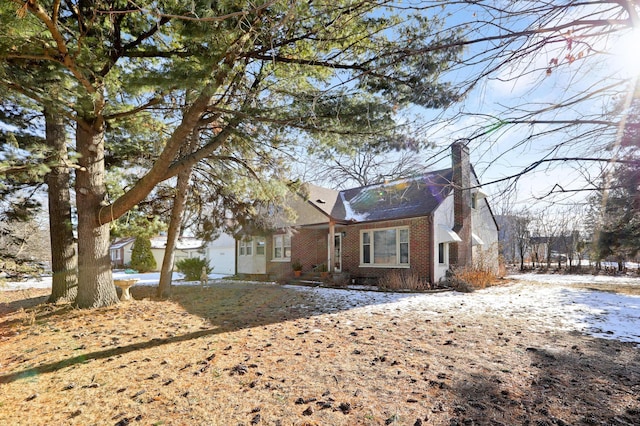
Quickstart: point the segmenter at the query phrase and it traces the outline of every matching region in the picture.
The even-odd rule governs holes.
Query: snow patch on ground
[[[612,283],[640,286],[640,278],[584,275],[524,274],[507,277],[515,283],[467,293],[448,292],[423,294],[379,292],[336,289],[318,287],[286,286],[299,291],[307,292],[322,301],[323,312],[336,312],[348,309],[359,309],[371,314],[384,313],[403,315],[413,315],[422,319],[445,315],[455,317],[478,315],[478,314],[529,320],[532,329],[551,328],[559,330],[576,331],[593,336],[640,344],[640,296],[597,291],[597,284]],[[1,290],[16,290],[30,288],[51,288],[51,277],[19,282],[7,282],[0,286]],[[160,273],[142,274],[127,274],[123,272],[114,272],[114,278],[139,278],[137,285],[157,285]],[[175,272],[173,285],[194,284],[182,280],[183,276]],[[210,274],[211,284],[224,277],[219,274]],[[578,283],[594,284],[588,289],[571,286]]]

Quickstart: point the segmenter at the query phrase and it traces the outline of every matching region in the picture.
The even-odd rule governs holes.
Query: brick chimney
[[[450,245],[450,262],[459,267],[472,266],[472,243],[471,220],[471,192],[470,188],[471,184],[469,150],[466,144],[469,141],[463,140],[458,140],[451,145],[452,149],[452,164],[453,176],[452,181],[454,196],[454,230],[463,241]]]

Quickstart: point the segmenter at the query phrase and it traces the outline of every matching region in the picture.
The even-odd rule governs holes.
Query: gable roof
[[[129,244],[134,242],[136,238],[132,237],[126,237],[124,238],[118,239],[111,243],[110,248],[112,250],[114,250],[122,248]]]
[[[306,189],[308,192],[308,198],[309,202],[328,216],[332,216],[332,213],[336,207],[339,197],[340,192],[335,190],[326,188],[311,184],[305,184]]]
[[[309,202],[321,210],[328,216],[338,221],[347,222],[363,222],[424,216],[433,212],[451,192],[452,169],[449,168],[409,178],[344,190],[339,192],[330,190],[313,185],[309,185]]]

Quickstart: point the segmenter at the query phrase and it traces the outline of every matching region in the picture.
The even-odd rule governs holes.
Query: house
[[[215,273],[233,275],[235,274],[235,259],[236,245],[235,240],[232,236],[223,233],[216,239],[207,243],[207,242],[191,237],[182,237],[178,240],[174,254],[174,263],[182,259],[187,258],[199,257],[206,259]],[[110,255],[113,269],[130,266],[132,249],[136,237],[128,237],[115,240],[110,246]],[[157,265],[157,270],[160,270],[162,264],[166,246],[166,236],[158,236],[150,239],[152,253]]]
[[[135,238],[131,237],[116,239],[110,246],[110,256],[113,269],[123,268],[131,262],[131,252],[132,248]]]
[[[191,237],[179,237],[174,250],[174,264],[183,259],[188,258],[193,258],[197,257],[201,258],[205,258],[205,241]],[[160,271],[163,261],[167,240],[166,235],[162,236],[153,237],[150,239],[151,245],[151,250],[157,265],[157,270]]]
[[[452,167],[402,180],[338,191],[307,184],[307,196],[292,195],[286,204],[298,214],[294,220],[282,220],[274,225],[272,230],[262,235],[246,233],[238,242],[237,261],[237,274],[264,275],[277,279],[292,276],[291,263],[296,260],[303,264],[303,271],[317,270],[325,265],[331,273],[347,273],[351,279],[377,278],[394,270],[409,271],[424,280],[434,283],[442,279],[453,266],[460,267],[482,266],[498,271],[498,227],[485,195],[470,164],[468,149],[463,143],[457,142],[452,145]]]

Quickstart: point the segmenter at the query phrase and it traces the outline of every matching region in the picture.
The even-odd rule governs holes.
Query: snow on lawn
[[[615,283],[640,286],[640,278],[601,276],[579,276],[531,274],[509,276],[515,283],[467,293],[449,292],[424,294],[380,292],[336,289],[316,287],[286,286],[299,291],[307,292],[322,302],[323,312],[336,312],[348,309],[356,309],[371,313],[409,314],[425,318],[444,315],[456,317],[482,314],[527,320],[532,329],[551,328],[570,331],[574,330],[593,336],[613,339],[640,344],[640,296],[621,294],[594,290],[599,283]],[[22,282],[10,282],[0,285],[0,289],[11,290],[35,287],[46,288],[51,286],[51,278],[43,277],[42,279]],[[142,274],[128,274],[116,271],[113,278],[139,278],[138,285],[157,285],[160,273]],[[174,285],[195,283],[180,281],[183,275],[174,273]],[[578,283],[594,284],[590,289],[571,286]],[[223,275],[211,274],[210,279],[220,279]]]
[[[5,290],[17,290],[31,288],[50,288],[52,284],[52,280],[50,276],[45,276],[38,278],[34,278],[23,281],[0,283],[0,291]],[[160,273],[126,273],[123,271],[113,271],[113,279],[138,279],[136,285],[158,285],[160,277]],[[193,285],[195,282],[188,281],[184,281],[184,275],[175,271],[172,276],[172,285]],[[209,274],[209,279],[219,279],[225,276],[224,274]]]

